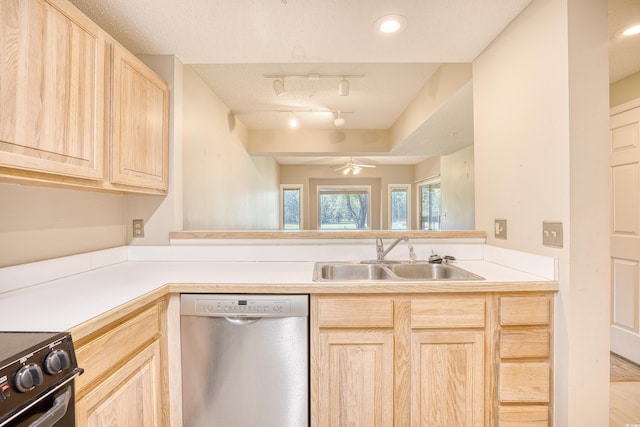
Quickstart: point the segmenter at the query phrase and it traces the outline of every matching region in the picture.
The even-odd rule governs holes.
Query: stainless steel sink
[[[425,262],[391,262],[369,263],[345,262],[324,262],[315,264],[313,281],[342,281],[346,282],[361,281],[386,281],[390,282],[407,281],[415,282],[428,281],[478,280],[485,280],[482,277],[450,264],[437,264]]]
[[[403,279],[420,280],[484,280],[484,278],[457,267],[448,264],[426,263],[402,263],[400,264],[391,264],[387,266],[395,275]]]
[[[379,264],[342,263],[332,263],[322,264],[316,263],[316,267],[314,273],[314,280],[348,281],[371,280],[388,280],[394,275],[386,268]]]

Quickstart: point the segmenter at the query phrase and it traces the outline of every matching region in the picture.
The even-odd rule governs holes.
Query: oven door
[[[29,406],[15,418],[12,419],[6,426],[15,427],[75,427],[75,403],[74,382],[70,381],[51,391],[42,398]]]

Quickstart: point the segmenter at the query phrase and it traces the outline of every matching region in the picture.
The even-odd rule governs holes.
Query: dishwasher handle
[[[225,320],[235,325],[242,326],[250,325],[256,323],[262,319],[262,317],[224,317]]]

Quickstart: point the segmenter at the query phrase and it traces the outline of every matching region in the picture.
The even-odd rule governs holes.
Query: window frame
[[[280,209],[279,218],[279,224],[280,230],[284,230],[284,215],[285,211],[284,206],[284,194],[285,190],[299,190],[299,230],[304,230],[303,200],[303,194],[304,196],[303,188],[304,188],[303,184],[280,184],[279,199],[279,205]]]
[[[416,221],[417,230],[428,231],[439,231],[441,226],[442,212],[438,216],[438,229],[426,229],[422,228],[423,224],[422,219],[423,218],[422,211],[422,191],[423,187],[427,186],[431,186],[435,184],[439,184],[441,191],[441,177],[442,176],[438,175],[433,177],[422,180],[416,183],[416,192],[417,196],[416,207],[417,216]],[[442,201],[442,194],[440,191],[440,205]]]
[[[405,190],[407,196],[406,207],[406,219],[407,229],[395,229],[398,230],[411,230],[411,205],[411,198],[412,184],[388,184],[388,198],[387,221],[389,230],[394,230],[392,222],[392,194],[394,190],[401,189]]]

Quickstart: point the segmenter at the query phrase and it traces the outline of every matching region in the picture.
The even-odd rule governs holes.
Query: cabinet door
[[[131,426],[148,427],[161,425],[160,400],[161,381],[160,362],[160,346],[158,341],[155,341],[133,357],[123,366],[112,374],[86,395],[76,402],[76,422],[79,427],[90,426],[94,427],[111,425],[116,426]]]
[[[319,395],[316,401],[319,426],[326,427],[391,427],[393,423],[393,331],[369,332],[339,332],[320,332],[319,383]]]
[[[111,183],[148,189],[166,191],[168,183],[168,108],[169,98],[167,84],[137,58],[119,45],[113,44],[112,92]]]
[[[445,331],[443,332],[413,332],[411,340],[412,354],[412,404],[411,423],[412,427],[446,426],[469,427],[479,427],[484,425],[484,333],[473,331]]]
[[[104,178],[104,117],[105,35],[99,28],[67,2],[56,0],[0,0],[0,109],[2,116],[0,123],[0,167],[97,180]]]

